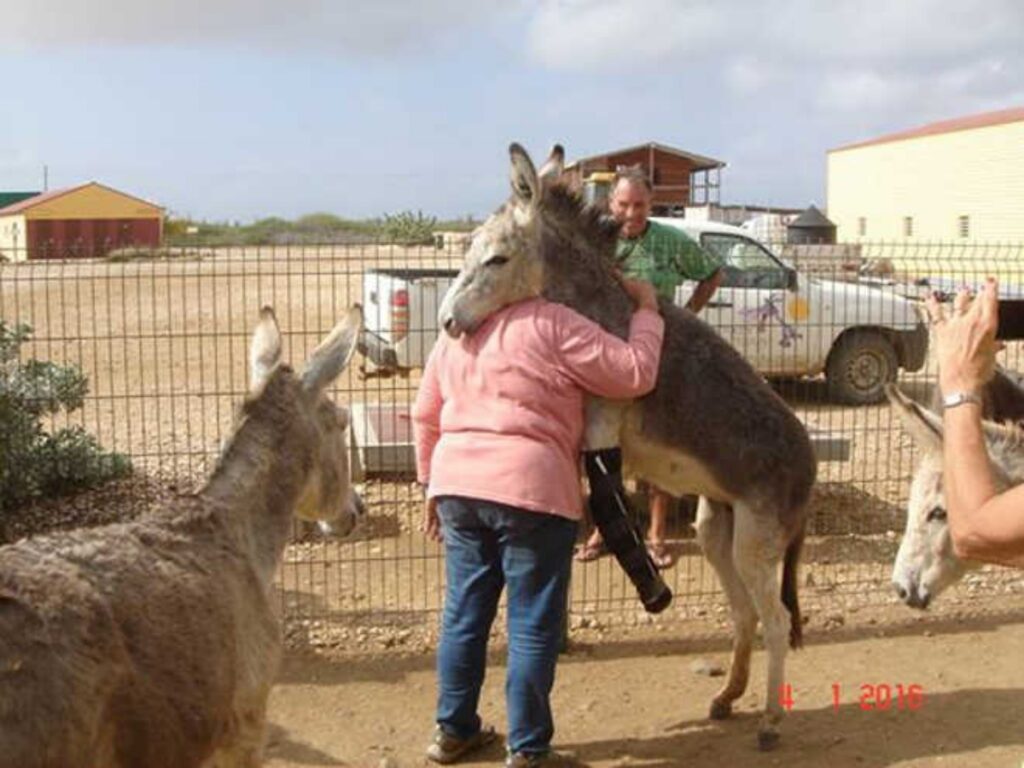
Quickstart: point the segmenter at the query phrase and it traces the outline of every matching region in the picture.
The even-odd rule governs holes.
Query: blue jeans
[[[528,754],[548,752],[553,734],[553,723],[549,701],[561,637],[577,522],[554,515],[537,513],[493,502],[459,497],[441,497],[438,504],[446,551],[446,590],[441,639],[438,651],[439,692],[436,721],[443,731],[463,740],[472,736],[482,728],[477,708],[485,673],[487,641],[503,587],[507,585],[508,662],[506,692],[509,750]]]

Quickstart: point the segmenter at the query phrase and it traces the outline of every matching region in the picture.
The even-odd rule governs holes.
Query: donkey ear
[[[539,202],[540,186],[540,181],[534,166],[529,156],[523,147],[517,143],[512,143],[509,148],[510,159],[511,163],[510,178],[513,195],[519,204],[529,209],[535,208]]]
[[[313,352],[305,363],[301,377],[303,390],[312,393],[321,391],[337,377],[347,366],[356,347],[363,326],[363,314],[361,306],[357,304],[352,306],[343,318]]]
[[[282,345],[280,332],[273,309],[269,306],[264,306],[260,312],[260,319],[253,333],[250,350],[250,392],[254,393],[260,390],[281,361]]]
[[[538,172],[538,176],[543,184],[549,184],[559,179],[564,171],[564,163],[565,155],[564,148],[559,144],[554,144],[548,158]]]
[[[941,451],[943,446],[943,430],[941,417],[915,402],[905,395],[894,385],[889,384],[885,391],[891,405],[905,428],[921,449],[928,450],[936,450]]]

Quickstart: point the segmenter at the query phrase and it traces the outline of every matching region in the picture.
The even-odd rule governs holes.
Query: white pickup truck
[[[656,220],[680,229],[705,248],[716,253],[724,264],[722,284],[700,315],[742,353],[759,372],[774,378],[825,375],[831,397],[838,402],[857,404],[878,402],[884,398],[884,385],[895,380],[899,369],[918,371],[926,361],[928,330],[914,304],[888,288],[825,280],[800,273],[741,228],[717,223],[667,218]],[[386,269],[368,269],[362,278],[366,329],[359,348],[374,366],[386,373],[422,366],[438,334],[437,310],[456,273],[456,269]],[[686,282],[677,290],[676,303],[685,304],[695,285]]]

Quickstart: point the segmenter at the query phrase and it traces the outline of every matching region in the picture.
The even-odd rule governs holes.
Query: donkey
[[[137,521],[26,539],[0,550],[0,768],[192,768],[200,766],[255,766],[260,763],[267,699],[277,668],[282,643],[270,585],[289,536],[292,516],[335,520],[335,530],[349,532],[361,503],[350,485],[346,441],[347,411],[334,405],[324,391],[347,365],[361,326],[361,310],[354,308],[313,353],[299,376],[281,361],[282,340],[273,312],[265,307],[252,339],[250,392],[211,477],[201,491]]]
[[[912,401],[895,387],[886,390],[891,404],[922,454],[913,476],[908,503],[906,527],[895,561],[892,578],[897,594],[910,607],[924,609],[944,590],[961,579],[969,569],[977,568],[978,564],[960,559],[954,552],[948,527],[943,483],[943,433],[940,402],[937,396],[930,411]],[[1019,429],[1024,426],[1024,392],[1016,375],[998,367],[994,377],[982,390],[982,413],[985,420],[984,430],[990,458],[1004,487],[1024,482],[1024,434]]]
[[[802,641],[796,571],[805,529],[807,500],[816,474],[815,458],[804,427],[777,394],[726,341],[695,315],[666,301],[661,303],[666,329],[656,390],[637,401],[615,402],[593,399],[588,405],[585,441],[588,449],[622,446],[624,460],[634,474],[674,494],[701,494],[697,523],[698,540],[719,576],[731,606],[735,632],[732,664],[726,683],[711,704],[711,718],[725,718],[747,687],[756,622],[761,618],[768,655],[767,705],[759,726],[759,745],[766,750],[776,745],[783,709],[777,693],[783,683],[787,638],[795,649]],[[522,146],[510,145],[512,196],[474,232],[463,266],[439,309],[439,324],[452,337],[471,332],[490,314],[509,303],[538,295],[568,305],[620,337],[627,337],[633,306],[616,275],[615,252],[618,226],[588,206],[561,181],[565,153],[557,145],[539,174]]]

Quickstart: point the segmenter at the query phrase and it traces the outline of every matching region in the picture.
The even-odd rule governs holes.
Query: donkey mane
[[[544,222],[540,251],[546,271],[550,273],[542,293],[547,299],[571,306],[609,331],[623,338],[627,336],[633,307],[632,302],[615,276],[616,263],[614,258],[619,228],[617,223],[598,209],[585,204],[580,196],[563,184],[556,182],[545,187],[540,207]]]
[[[587,205],[580,195],[562,183],[556,183],[548,187],[543,202],[544,210],[551,215],[552,223],[583,241],[587,247],[570,252],[576,257],[582,257],[590,263],[596,255],[610,265],[614,265],[614,255],[620,226],[614,219],[595,207]]]

